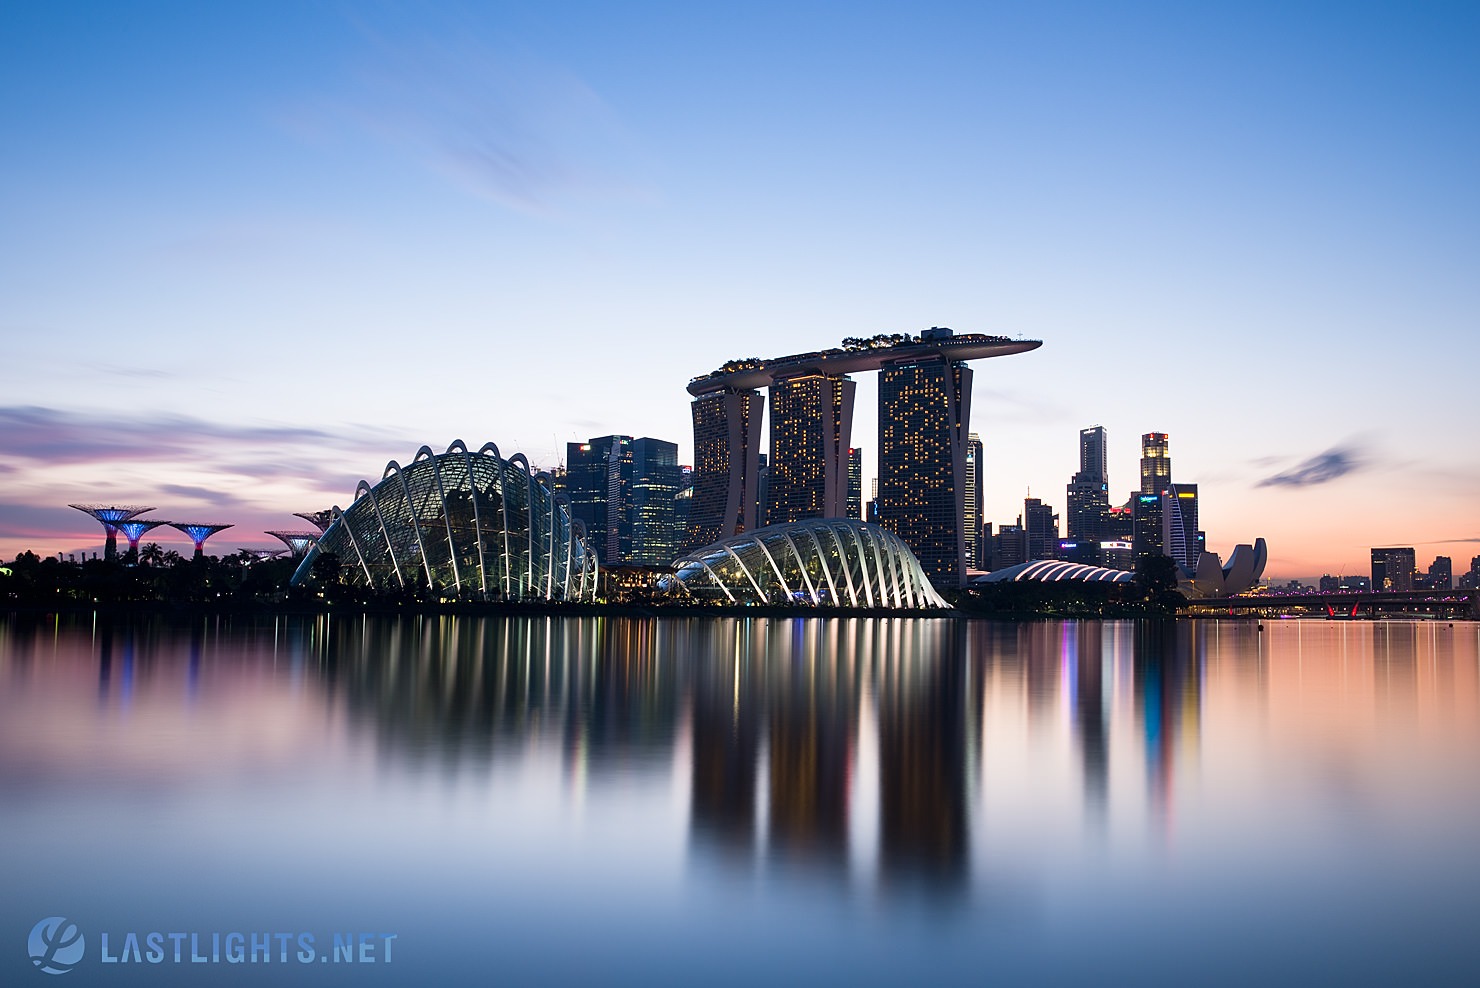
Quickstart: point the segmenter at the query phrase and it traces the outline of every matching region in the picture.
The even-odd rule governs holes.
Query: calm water
[[[1475,983],[1480,946],[1480,626],[1472,623],[1240,622],[1006,624],[916,619],[348,619],[116,623],[0,618],[0,984],[942,984]],[[53,915],[75,922],[87,943],[81,961],[57,983],[28,961],[27,934]],[[271,942],[243,963],[212,962],[211,935],[312,934],[313,955]],[[148,933],[196,935],[199,964],[164,940],[164,961],[149,963]],[[374,964],[332,950],[333,935],[369,937]]]

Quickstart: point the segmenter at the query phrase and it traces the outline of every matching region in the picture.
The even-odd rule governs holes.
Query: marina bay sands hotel
[[[901,334],[843,340],[843,347],[776,358],[735,360],[689,383],[694,429],[695,483],[688,528],[690,546],[705,545],[756,528],[763,387],[771,391],[767,524],[845,516],[855,389],[850,373],[879,370],[878,487],[879,523],[899,536],[916,554],[924,570],[939,587],[957,587],[966,579],[966,458],[972,379],[966,361],[1026,352],[1042,343],[933,328],[915,336]]]

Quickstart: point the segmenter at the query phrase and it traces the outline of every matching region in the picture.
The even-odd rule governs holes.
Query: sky
[[[1200,484],[1201,522],[1214,552],[1266,537],[1271,579],[1366,572],[1370,546],[1415,545],[1421,566],[1443,553],[1462,571],[1480,550],[1480,445],[1475,438],[1480,302],[1480,5],[1469,3],[644,3],[77,3],[0,5],[0,554],[98,551],[102,530],[69,502],[149,504],[172,521],[234,522],[207,550],[276,545],[264,530],[305,528],[291,513],[350,503],[356,482],[458,438],[557,466],[566,442],[615,433],[671,439],[691,463],[688,380],[734,358],[823,349],[845,338],[939,327],[1043,340],[1040,350],[976,363],[971,427],[985,442],[987,520],[1013,523],[1028,492],[1063,509],[1081,427],[1107,427],[1113,503],[1138,486],[1139,435],[1168,432],[1175,481]],[[876,376],[860,374],[854,438],[874,474]],[[160,528],[160,544],[188,552],[186,536]]]

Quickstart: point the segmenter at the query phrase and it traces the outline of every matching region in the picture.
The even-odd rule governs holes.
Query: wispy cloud
[[[987,417],[995,422],[1029,422],[1066,421],[1071,418],[1069,409],[1063,405],[1044,398],[1041,394],[1021,392],[1013,389],[991,388],[976,388],[972,397],[982,399],[993,407]]]
[[[0,502],[0,538],[14,538],[29,539],[39,537],[54,536],[59,533],[91,535],[102,532],[97,523],[74,509],[60,505],[54,506],[8,503]]]
[[[433,39],[390,38],[361,23],[373,53],[356,72],[351,93],[341,101],[335,112],[478,196],[528,212],[545,212],[568,194],[616,194],[631,198],[636,191],[633,145],[614,112],[588,84],[568,71],[532,58],[497,50],[465,32]]]
[[[1333,448],[1310,457],[1290,469],[1269,476],[1257,482],[1258,487],[1278,486],[1299,487],[1314,486],[1329,483],[1363,468],[1366,464],[1366,457],[1352,446]]]
[[[242,499],[231,493],[198,486],[173,484],[161,484],[159,490],[163,493],[184,499],[204,502],[216,507],[225,507],[243,503]]]
[[[385,448],[388,443],[400,446],[387,431],[363,429],[335,432],[316,428],[276,425],[246,426],[228,425],[180,415],[144,413],[129,415],[64,410],[35,406],[0,407],[0,455],[54,465],[124,461],[215,458],[213,447],[225,451],[248,445],[268,448],[290,448],[314,445],[339,449]]]

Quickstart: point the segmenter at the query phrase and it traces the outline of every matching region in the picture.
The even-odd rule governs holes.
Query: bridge
[[[1379,593],[1363,592],[1315,592],[1307,594],[1258,594],[1221,598],[1191,599],[1179,609],[1179,614],[1208,616],[1243,613],[1323,616],[1335,619],[1371,618],[1383,614],[1470,619],[1480,619],[1480,590],[1429,590]]]

